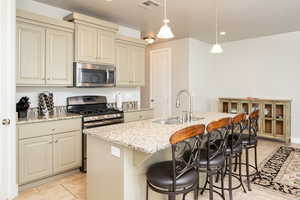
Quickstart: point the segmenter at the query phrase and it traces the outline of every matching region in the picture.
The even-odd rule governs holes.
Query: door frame
[[[153,54],[159,52],[163,51],[167,51],[169,56],[168,60],[169,66],[167,66],[168,74],[168,82],[169,86],[168,97],[168,104],[169,102],[168,109],[168,115],[171,115],[172,113],[172,52],[171,48],[162,48],[158,49],[152,50],[149,52],[149,60],[150,84],[150,100],[152,99],[153,95],[152,83],[153,79],[152,66],[152,58]],[[150,104],[151,106],[151,101]]]
[[[16,52],[16,0],[1,0],[0,3],[0,200],[11,200],[17,196],[18,191],[16,165],[17,150],[16,127],[16,108],[15,104],[16,86],[15,74]],[[4,119],[9,119],[11,123],[3,124],[2,123]]]

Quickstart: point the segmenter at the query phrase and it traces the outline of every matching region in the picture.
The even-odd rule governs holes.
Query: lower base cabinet
[[[19,141],[19,183],[21,184],[45,177],[52,175],[52,160],[53,156],[52,145],[52,136],[46,136],[44,137],[32,138]]]
[[[54,138],[54,150],[53,148],[54,156],[53,164],[54,166],[54,174],[59,173],[76,167],[81,165],[81,134],[78,130],[78,132],[72,132],[63,134],[55,135]]]
[[[153,118],[153,110],[140,110],[142,111],[138,111],[126,112],[124,114],[124,121],[125,123],[130,122],[136,121],[145,120]]]
[[[70,120],[64,120],[52,122],[43,122],[18,126],[18,135],[19,139],[18,150],[18,182],[20,186],[37,180],[55,175],[63,172],[81,167],[82,148],[81,119],[72,119]],[[34,135],[32,130],[35,130]]]

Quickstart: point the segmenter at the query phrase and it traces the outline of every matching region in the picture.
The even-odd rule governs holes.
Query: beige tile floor
[[[41,185],[37,187],[23,191],[19,195],[15,200],[86,200],[86,178],[85,174],[81,173],[77,173],[46,184]],[[270,191],[255,187],[253,187],[253,191],[245,193],[240,190],[236,190],[234,193],[234,200],[298,200],[295,198],[288,197],[277,192]],[[260,139],[258,147],[258,161],[261,162],[264,160],[273,152],[279,147],[284,144],[276,142],[261,140]],[[206,192],[202,197],[200,194],[199,200],[208,199],[208,195]],[[186,199],[193,199],[190,194]],[[220,199],[216,195],[214,199]],[[292,146],[300,147],[300,145],[294,145]]]

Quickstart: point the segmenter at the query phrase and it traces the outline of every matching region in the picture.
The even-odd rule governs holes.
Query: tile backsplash
[[[133,101],[137,101],[139,106],[140,102],[140,88],[69,88],[49,87],[17,87],[16,92],[16,101],[17,103],[22,96],[29,96],[31,104],[30,107],[38,107],[38,94],[45,91],[49,91],[53,92],[54,96],[54,106],[66,106],[66,98],[71,96],[94,95],[101,95],[106,96],[109,102],[114,103],[116,100],[116,96],[119,92],[122,97],[123,102]]]

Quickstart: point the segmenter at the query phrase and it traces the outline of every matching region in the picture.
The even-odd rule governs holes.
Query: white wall
[[[54,96],[54,102],[55,106],[66,105],[66,98],[71,96],[90,95],[102,95],[107,97],[109,103],[110,102],[115,102],[115,95],[119,93],[121,94],[121,97],[123,101],[140,101],[140,89],[138,88],[61,88],[33,87],[17,87],[16,101],[18,101],[22,96],[26,96],[30,97],[31,107],[37,107],[38,105],[38,94],[45,91],[49,91],[53,92]]]
[[[39,93],[45,91],[52,91],[54,94],[55,105],[65,105],[66,97],[70,96],[83,95],[103,95],[107,96],[110,102],[114,102],[116,93],[120,92],[122,96],[123,101],[140,101],[140,88],[95,88],[91,89],[83,88],[82,89],[76,88],[64,88],[30,87],[17,87],[16,101],[18,101],[22,96],[26,96],[30,97],[32,107],[37,107],[38,95]],[[34,13],[51,17],[58,19],[61,19],[67,15],[71,13],[70,11],[51,6],[31,0],[17,0],[16,3],[17,8],[29,11]],[[118,33],[127,36],[136,38],[140,38],[140,31],[129,28],[124,26],[120,26]]]
[[[189,37],[189,90],[192,95],[193,111],[198,112],[206,112],[211,110],[210,107],[211,101],[210,97],[212,95],[208,89],[210,87],[209,82],[212,77],[207,75],[211,73],[212,66],[214,63],[214,56],[209,53],[211,45]]]
[[[292,99],[292,137],[294,142],[300,142],[300,115],[300,61],[299,57],[300,51],[300,32],[288,33],[239,41],[224,44],[224,53],[216,57],[216,65],[213,65],[214,69],[212,71],[210,84],[214,86],[215,97],[219,96],[232,97],[244,97],[249,96],[261,98],[275,98]]]

